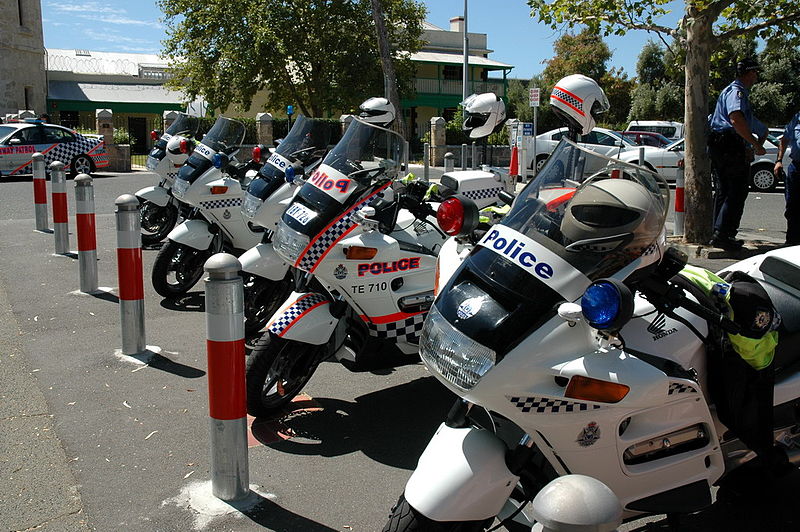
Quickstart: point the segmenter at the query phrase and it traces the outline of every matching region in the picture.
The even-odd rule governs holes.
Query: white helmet
[[[362,103],[359,107],[362,111],[359,116],[362,121],[379,125],[383,127],[387,127],[395,120],[396,112],[394,105],[386,98],[380,97],[372,97]]]
[[[468,97],[462,102],[464,117],[462,129],[468,133],[469,138],[475,139],[486,137],[498,129],[506,121],[506,112],[505,105],[502,99],[492,93],[485,93],[481,94],[473,94]]]
[[[595,117],[611,108],[601,87],[592,79],[586,76],[578,74],[574,74],[561,79],[556,83],[550,97],[550,104],[558,116],[567,121],[570,128],[579,130],[582,135],[588,134],[595,126]]]

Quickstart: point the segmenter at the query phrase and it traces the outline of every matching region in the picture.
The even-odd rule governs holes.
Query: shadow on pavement
[[[251,491],[251,495],[247,499],[248,506],[253,504],[253,497],[257,497],[261,501],[254,504],[256,505],[246,508],[237,508],[236,502],[230,503],[232,507],[239,509],[242,514],[256,523],[270,530],[290,530],[314,532],[337,532],[337,530],[296,514],[261,496]]]
[[[159,353],[148,350],[142,353],[132,356],[150,367],[173,374],[180,377],[192,379],[202,377],[207,374],[202,370],[173,361]]]
[[[160,305],[164,308],[170,310],[189,312],[205,312],[205,293],[201,291],[199,292],[190,292],[182,296],[172,299],[162,299]]]
[[[252,434],[261,441],[268,441],[266,431],[278,430],[285,439],[267,444],[272,448],[279,451],[298,455],[337,456],[360,451],[375,461],[394,467],[411,470],[416,467],[418,458],[438,426],[445,418],[456,396],[447,390],[433,377],[424,377],[401,385],[376,391],[359,397],[353,402],[336,399],[315,397],[314,401],[321,407],[291,412],[278,420],[258,419],[253,423]],[[260,426],[264,431],[259,439]]]
[[[100,292],[89,294],[96,298],[113,303],[119,304],[119,297],[112,293],[104,291]]]

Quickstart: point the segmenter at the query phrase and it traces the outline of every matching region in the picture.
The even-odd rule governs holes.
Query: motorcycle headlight
[[[156,158],[148,156],[146,163],[146,168],[150,171],[154,171],[157,167],[159,163],[159,162]]]
[[[172,186],[172,192],[173,196],[179,198],[183,197],[188,189],[190,184],[189,184],[188,180],[182,179],[176,179]]]
[[[493,350],[476,342],[451,325],[434,306],[425,320],[420,341],[420,357],[429,369],[439,374],[446,380],[461,390],[466,391],[472,389],[478,382],[496,364],[496,355]]]
[[[251,219],[254,217],[258,209],[262,203],[261,199],[253,195],[248,192],[245,195],[241,209],[244,216]]]
[[[273,247],[278,255],[286,261],[290,263],[296,262],[303,250],[307,247],[310,242],[310,238],[306,235],[292,229],[281,220],[278,224],[275,235],[273,239]]]

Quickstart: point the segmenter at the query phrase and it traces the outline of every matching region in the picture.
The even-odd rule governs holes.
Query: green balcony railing
[[[415,81],[416,90],[418,94],[433,94],[456,95],[462,94],[462,80],[451,80],[439,78],[417,78]],[[506,83],[502,80],[490,80],[488,81],[471,81],[469,93],[479,93],[492,92],[503,98],[506,94]]]

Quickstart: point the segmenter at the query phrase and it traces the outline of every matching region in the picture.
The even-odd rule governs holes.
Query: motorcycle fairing
[[[205,220],[195,219],[185,221],[176,227],[169,233],[168,238],[177,243],[199,250],[206,250],[210,246],[214,236],[209,230],[209,224]]]
[[[302,270],[313,273],[322,260],[335,246],[338,242],[354,229],[357,225],[352,216],[390,186],[392,182],[387,182],[369,194],[363,199],[338,216],[313,238],[297,259],[294,265]]]
[[[497,515],[520,479],[508,470],[505,461],[507,449],[500,439],[487,431],[473,427],[467,428],[452,428],[442,423],[420,457],[418,465],[405,487],[405,497],[411,506],[428,518],[437,521],[469,521],[487,519]]]
[[[325,296],[312,292],[305,293],[293,292],[281,308],[273,316],[265,330],[277,335],[282,338],[317,345],[326,344],[339,320],[331,315],[329,301]],[[294,326],[302,321],[301,327]]]
[[[275,251],[271,243],[259,243],[244,253],[239,258],[243,271],[275,281],[278,281],[284,278],[289,266]]]
[[[383,316],[372,316],[360,315],[360,317],[367,325],[370,336],[381,338],[386,338],[398,341],[403,341],[413,344],[417,344],[422,330],[424,320],[428,312],[426,311],[415,313],[409,313],[399,312],[394,314]]]
[[[142,200],[148,201],[162,207],[166,206],[170,198],[168,191],[164,188],[159,186],[150,186],[141,189],[135,193],[136,197]]]

